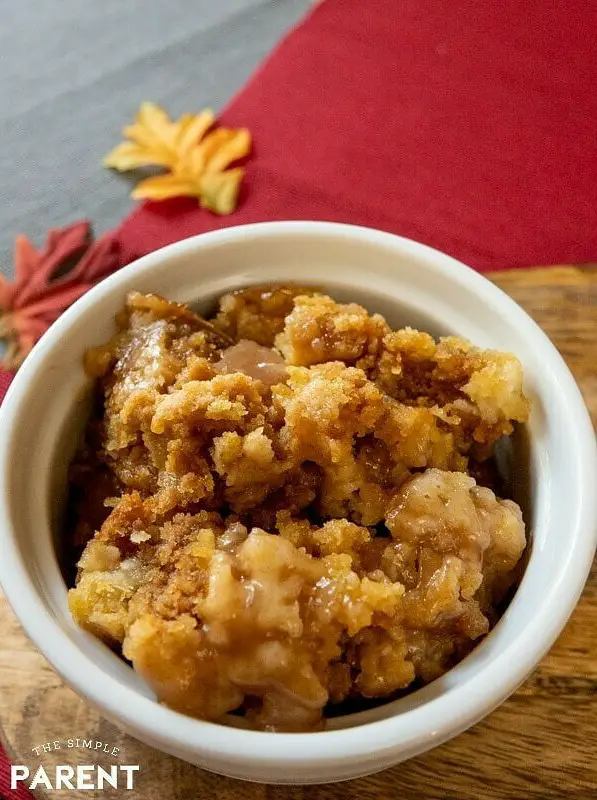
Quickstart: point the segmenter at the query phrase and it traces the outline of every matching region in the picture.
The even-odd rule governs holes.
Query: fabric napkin
[[[33,797],[25,787],[20,782],[16,790],[11,789],[10,769],[10,765],[5,752],[0,743],[0,800],[33,800]]]
[[[251,129],[256,149],[248,164],[242,205],[233,216],[216,217],[188,199],[144,204],[124,222],[118,233],[128,259],[193,234],[236,224],[275,219],[335,220],[373,226],[414,238],[443,250],[480,270],[530,265],[585,262],[597,259],[597,61],[595,54],[597,4],[579,0],[502,0],[492,3],[481,0],[324,0],[283,42],[222,114],[222,122]]]

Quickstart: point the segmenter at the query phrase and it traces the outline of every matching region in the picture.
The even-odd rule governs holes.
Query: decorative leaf
[[[195,116],[191,115],[185,115],[179,121],[179,131],[177,141],[177,151],[180,158],[182,158],[200,141],[215,122],[215,116],[211,110],[207,109]]]
[[[50,279],[57,277],[61,270],[67,268],[86,251],[89,245],[91,234],[89,223],[85,221],[76,223],[66,228],[49,232],[44,251],[37,253],[29,241],[28,244],[34,255],[33,269],[29,273],[27,279],[20,284],[17,277],[19,253],[15,252],[15,295],[13,303],[14,308],[22,308],[37,298],[39,294],[44,292],[47,284]]]
[[[215,121],[213,111],[206,109],[196,115],[184,115],[177,121],[172,122],[160,107],[152,103],[143,103],[132,126],[124,127],[123,134],[131,140],[123,143],[112,150],[104,160],[106,166],[125,171],[148,165],[168,167],[169,173],[144,179],[132,192],[132,197],[158,201],[180,196],[190,196],[199,198],[201,206],[219,214],[228,214],[235,210],[238,200],[239,189],[244,173],[240,168],[226,170],[230,165],[248,156],[251,149],[251,137],[248,130],[220,128],[210,131]]]
[[[177,156],[176,142],[178,134],[178,124],[171,122],[163,110],[155,104],[146,102],[141,105],[134,124],[123,129],[123,135],[131,140],[115,147],[104,159],[104,164],[120,171],[124,171],[142,166],[155,165],[168,167]]]
[[[119,171],[126,171],[154,164],[168,166],[169,162],[169,155],[161,160],[157,154],[153,153],[148,153],[147,149],[133,142],[123,142],[112,150],[104,159],[103,164],[107,167],[113,168]]]
[[[90,288],[104,277],[122,266],[114,236],[107,234],[92,244],[90,226],[87,221],[81,221],[65,228],[49,231],[44,251],[38,252],[25,236],[18,236],[15,245],[15,278],[12,283],[0,277],[0,338],[4,339],[7,345],[2,364],[5,369],[16,369],[37,341],[62,312]]]
[[[248,130],[244,129],[237,130],[221,128],[208,135],[197,149],[203,148],[204,156],[204,170],[210,172],[218,172],[223,170],[231,164],[247,156],[251,147],[251,139]]]
[[[229,214],[236,208],[240,186],[245,171],[241,168],[236,168],[222,172],[212,172],[204,175],[201,182],[201,202],[202,206],[216,213],[223,214]]]
[[[35,272],[36,264],[36,252],[31,243],[23,234],[16,237],[15,246],[15,283],[24,283]]]
[[[146,198],[158,201],[178,196],[196,196],[197,192],[194,183],[184,176],[171,173],[148,178],[139,183],[133,191],[131,196],[136,199]]]
[[[105,277],[114,272],[122,266],[119,253],[112,233],[107,233],[95,241],[92,246],[88,248],[82,257],[66,276],[61,285],[65,286],[83,280],[92,284],[96,283]]]

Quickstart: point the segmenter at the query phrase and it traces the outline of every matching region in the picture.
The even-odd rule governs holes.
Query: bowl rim
[[[597,449],[592,423],[578,386],[554,345],[525,311],[498,287],[457,260],[426,245],[382,231],[338,223],[302,221],[278,221],[236,226],[193,236],[145,255],[102,281],[73,304],[46,333],[27,358],[9,388],[0,411],[0,430],[12,431],[15,418],[28,393],[29,380],[77,319],[87,313],[100,298],[112,294],[133,272],[146,274],[170,260],[211,246],[242,242],[254,237],[275,241],[291,235],[327,238],[334,235],[389,248],[403,255],[426,256],[427,268],[477,292],[539,346],[558,382],[561,400],[574,423],[570,428],[570,445],[575,461],[582,464],[580,502],[571,512],[570,527],[575,532],[567,559],[560,564],[558,585],[525,628],[525,645],[517,648],[519,638],[459,687],[454,687],[428,703],[395,716],[339,730],[328,730],[315,733],[275,733],[233,728],[188,717],[158,704],[107,674],[64,634],[33,584],[16,544],[18,537],[10,522],[7,482],[12,468],[10,434],[0,438],[0,547],[0,583],[26,633],[66,683],[109,718],[120,720],[140,739],[176,755],[215,760],[241,771],[246,766],[322,767],[357,760],[379,761],[406,748],[410,757],[444,741],[471,726],[498,705],[519,686],[558,637],[583,590],[597,542],[597,507],[594,500],[594,488],[597,483]],[[457,720],[453,716],[454,703],[459,702]]]

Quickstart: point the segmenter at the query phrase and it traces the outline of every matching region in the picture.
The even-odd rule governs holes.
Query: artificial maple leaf
[[[178,121],[171,121],[160,107],[151,103],[143,103],[137,115],[135,125],[124,128],[123,133],[131,140],[118,145],[104,160],[104,165],[123,171],[149,165],[162,166],[169,169],[168,173],[144,179],[131,194],[135,198],[162,200],[179,196],[197,197],[202,206],[216,213],[228,214],[235,210],[244,171],[241,167],[226,169],[233,163],[247,156],[252,148],[249,130],[221,128],[209,131],[215,121],[213,113],[207,109],[196,115],[183,115]]]
[[[22,235],[17,237],[15,244],[15,277],[12,283],[0,275],[0,338],[5,339],[7,346],[1,365],[6,369],[13,370],[17,368],[38,340],[54,321],[77,299],[102,279],[122,266],[114,236],[110,233],[92,243],[90,223],[86,221],[81,221],[64,228],[49,231],[44,251],[37,251],[28,238]]]
[[[183,153],[199,141],[209,128],[214,124],[215,116],[211,110],[205,109],[197,115],[184,115],[176,122],[171,121],[163,109],[153,103],[146,102],[141,105],[134,124],[123,129],[123,135],[131,140],[115,147],[104,159],[104,165],[120,171],[125,171],[151,165],[173,167]]]

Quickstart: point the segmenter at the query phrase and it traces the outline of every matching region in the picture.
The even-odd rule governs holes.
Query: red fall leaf
[[[1,365],[8,370],[15,370],[52,323],[76,300],[105,277],[122,266],[118,247],[113,234],[107,234],[93,242],[90,223],[84,220],[61,229],[53,229],[48,233],[45,249],[38,251],[24,234],[17,237],[15,247],[14,281],[10,282],[0,275],[0,337],[6,341],[6,350]]]

